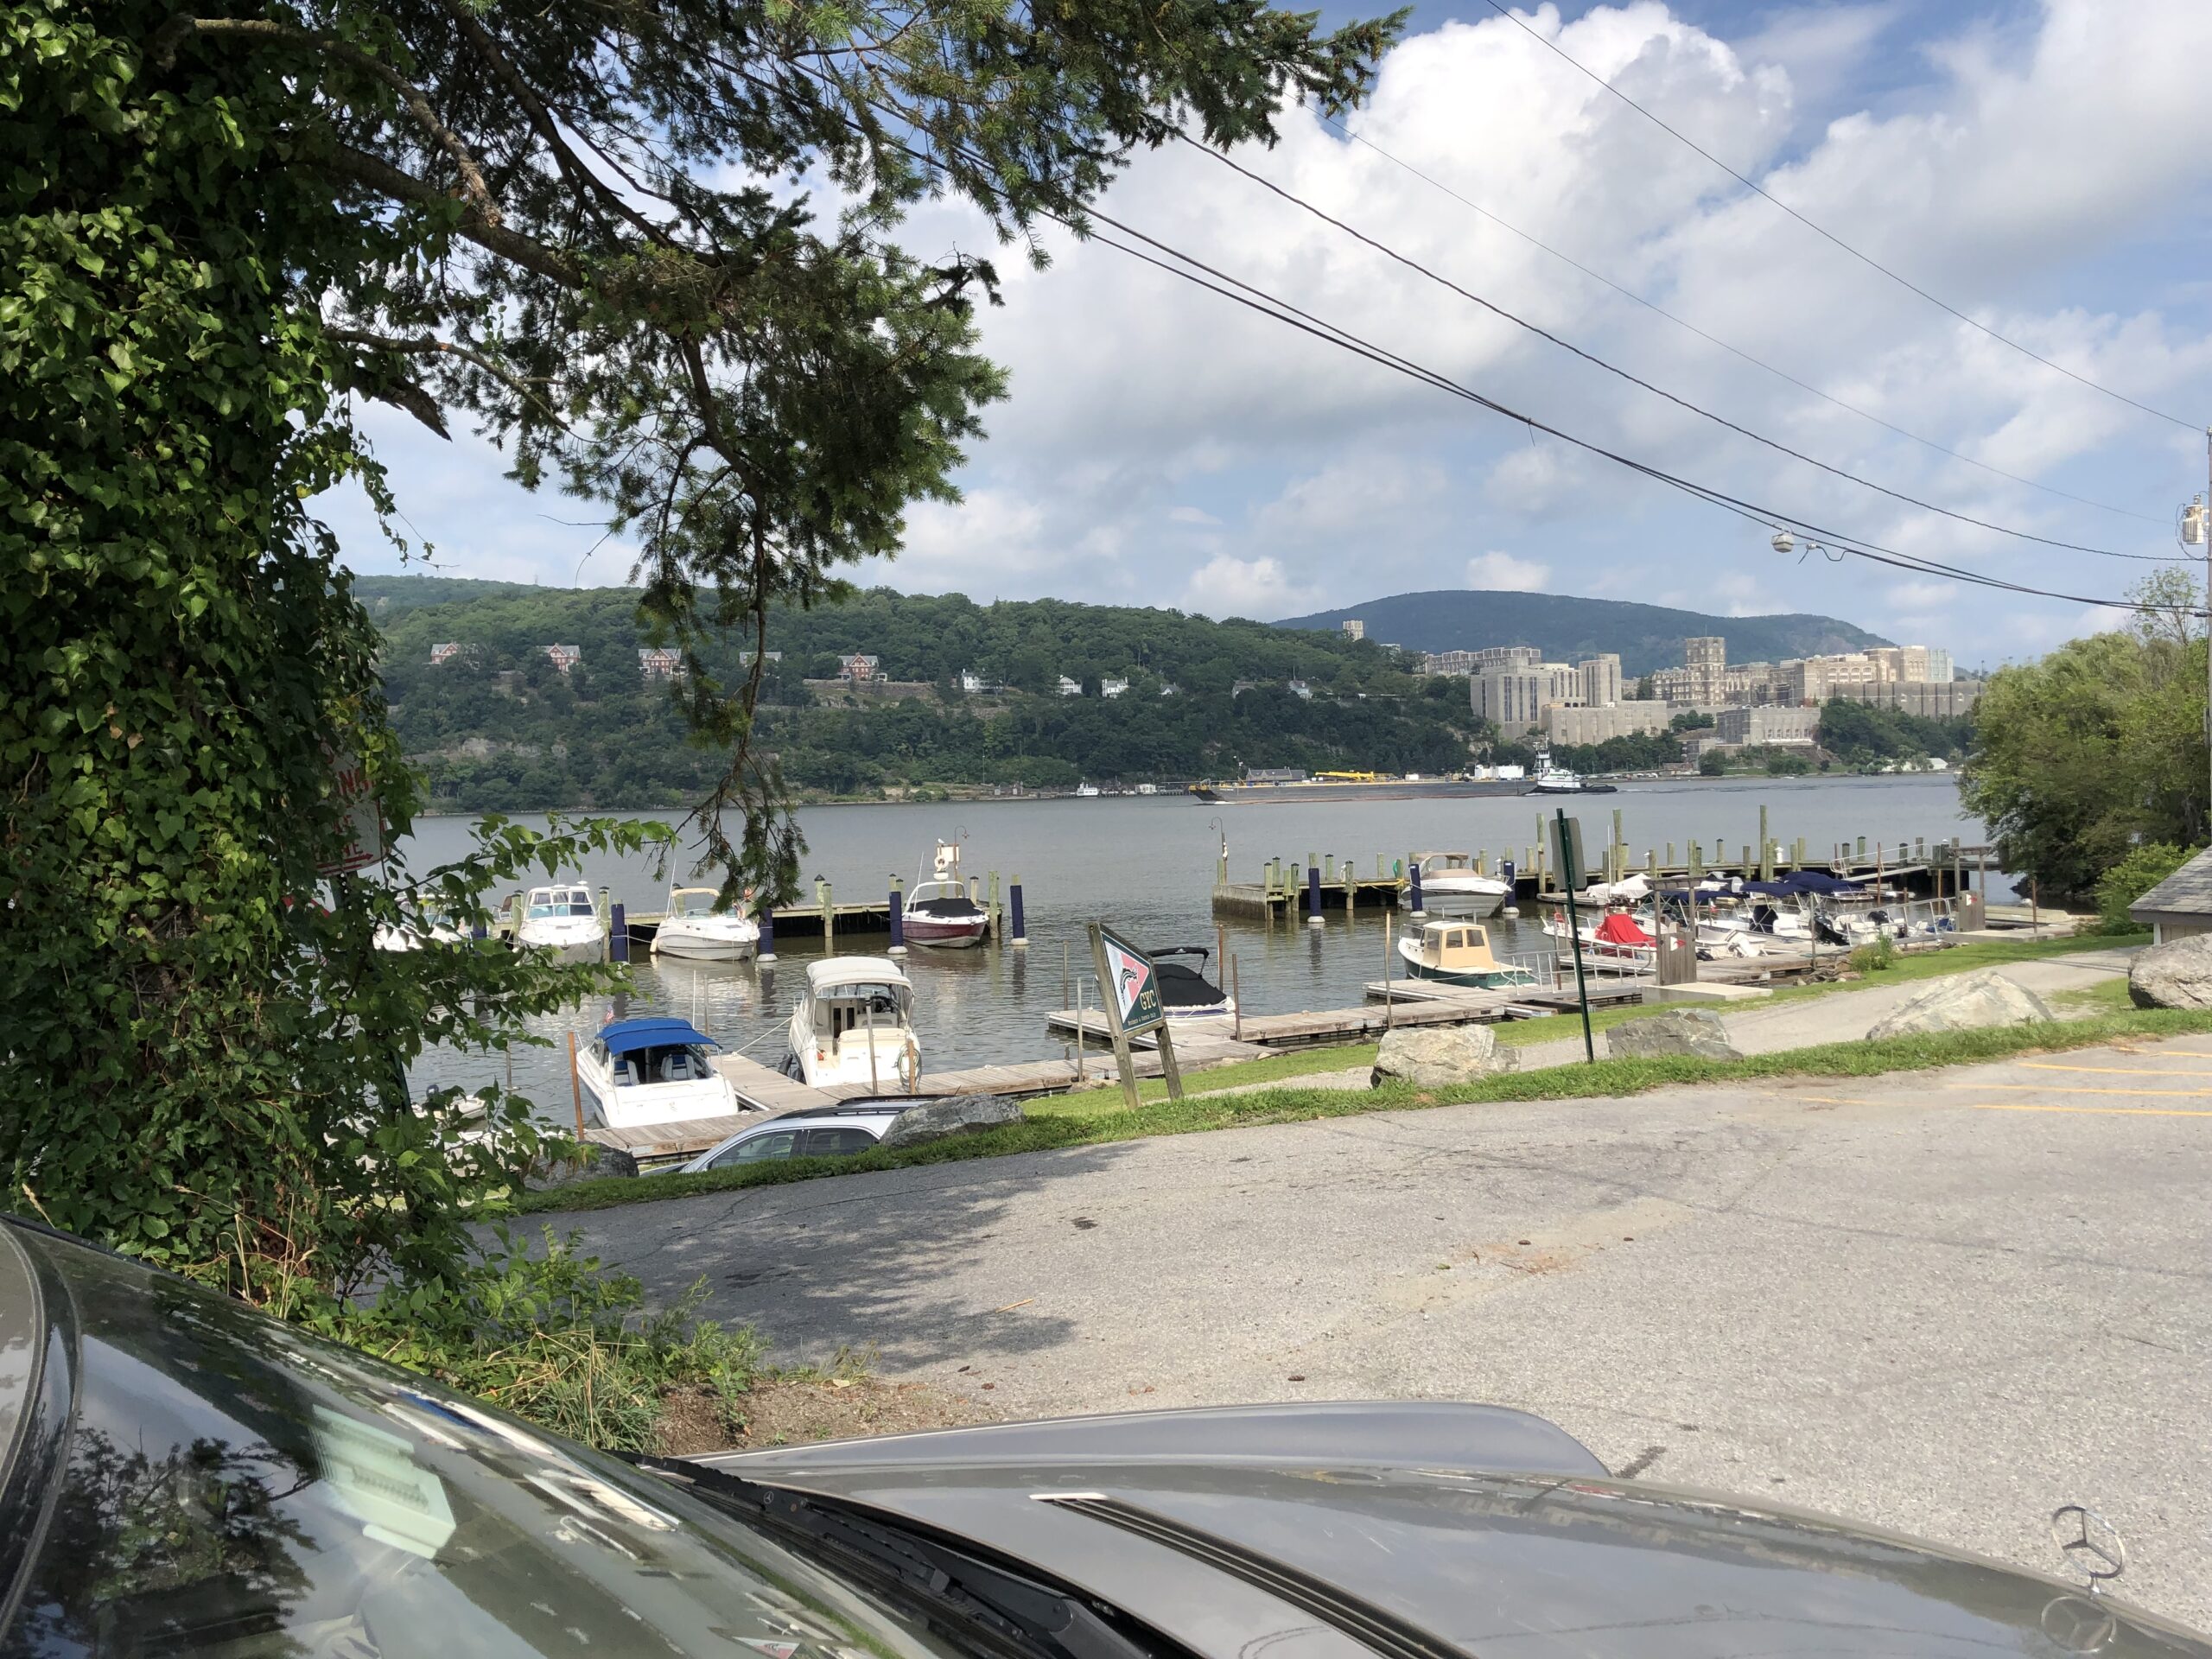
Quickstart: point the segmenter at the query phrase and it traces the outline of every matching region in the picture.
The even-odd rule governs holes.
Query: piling
[[[904,936],[903,912],[903,880],[895,875],[892,880],[887,899],[887,907],[890,942],[887,954],[895,957],[907,954]]]
[[[1421,870],[1418,861],[1409,856],[1407,864],[1411,917],[1416,920],[1423,918],[1425,913],[1422,897]]]
[[[1609,864],[1611,868],[1611,880],[1619,880],[1625,873],[1627,859],[1627,848],[1624,841],[1623,809],[1617,807],[1612,810],[1611,848],[1609,853]]]
[[[1518,918],[1519,912],[1516,901],[1517,895],[1516,863],[1510,857],[1500,860],[1500,877],[1509,890],[1499,914],[1510,918]]]
[[[1325,855],[1324,880],[1333,886],[1336,880],[1336,861],[1334,854]]]
[[[821,914],[824,956],[835,955],[834,937],[835,915],[833,899],[833,884],[827,879],[817,877],[816,880],[816,894]]]
[[[1011,938],[1008,942],[1013,948],[1026,948],[1027,944],[1022,884],[1017,874],[1010,880],[1007,893]]]
[[[625,905],[615,901],[612,906],[608,942],[610,959],[618,963],[629,962],[630,957],[630,943]]]
[[[1347,855],[1341,865],[1344,893],[1344,907],[1348,916],[1355,910],[1357,886],[1357,864],[1351,855]]]
[[[988,889],[989,896],[988,909],[989,930],[994,936],[1001,934],[1002,928],[1002,911],[999,874],[995,869],[989,872]]]
[[[1321,889],[1322,872],[1318,863],[1309,861],[1307,868],[1307,891],[1308,910],[1307,921],[1310,925],[1322,925],[1324,919],[1321,912]]]
[[[772,908],[763,906],[758,915],[759,936],[756,952],[757,961],[763,964],[772,963],[777,958],[774,945],[774,922]]]

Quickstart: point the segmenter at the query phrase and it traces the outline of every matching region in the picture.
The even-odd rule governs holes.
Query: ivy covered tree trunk
[[[374,1274],[406,1287],[463,1270],[469,1204],[516,1181],[537,1146],[518,1103],[493,1101],[490,1147],[465,1151],[448,1111],[407,1100],[404,1065],[428,1043],[496,1047],[608,975],[552,969],[495,945],[384,952],[373,935],[432,906],[466,921],[531,862],[551,871],[588,844],[638,844],[643,829],[588,823],[541,840],[494,820],[452,867],[325,884],[342,843],[334,759],[361,763],[400,836],[416,800],[381,706],[373,633],[307,502],[349,475],[391,505],[351,425],[357,399],[383,400],[442,434],[454,410],[508,447],[517,479],[589,497],[639,546],[645,620],[683,651],[683,709],[727,763],[693,823],[730,886],[794,881],[797,843],[772,760],[752,741],[758,678],[725,687],[706,670],[704,641],[843,593],[842,566],[897,550],[909,501],[955,494],[950,477],[1003,377],[976,351],[971,308],[995,289],[987,262],[911,256],[892,233],[912,202],[957,193],[1020,240],[1041,219],[1071,226],[1133,150],[1187,128],[1214,144],[1269,138],[1289,94],[1339,110],[1365,90],[1394,22],[1315,34],[1313,19],[1244,0],[943,0],[899,9],[803,0],[0,0],[0,852],[9,877],[0,965],[0,1157],[13,1198],[60,1224],[258,1295],[341,1294]],[[755,181],[820,170],[841,192],[830,213]]]

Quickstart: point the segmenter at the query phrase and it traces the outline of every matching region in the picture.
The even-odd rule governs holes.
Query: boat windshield
[[[531,891],[526,912],[532,920],[573,917],[590,917],[595,914],[588,888],[540,888]]]
[[[872,1023],[880,1027],[903,1024],[912,1001],[910,988],[889,983],[858,982],[835,986],[817,995],[812,1019],[817,1029],[832,1034],[865,1028]]]
[[[678,889],[671,897],[671,914],[681,917],[702,917],[715,913],[719,895],[716,890],[706,888]]]
[[[636,1050],[614,1057],[614,1081],[620,1086],[710,1081],[715,1075],[708,1050],[699,1046],[673,1046]]]

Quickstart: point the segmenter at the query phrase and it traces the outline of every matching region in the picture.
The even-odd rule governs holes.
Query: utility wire
[[[1317,118],[1350,142],[1361,145],[1516,238],[1709,344],[1827,404],[1941,454],[1993,475],[2084,506],[2151,523],[2165,524],[2165,518],[2088,498],[2009,471],[1949,448],[1841,398],[1726,340],[1533,235],[1324,112],[1317,111]]]
[[[1768,524],[1789,524],[1835,548],[1895,568],[2041,598],[2139,612],[2171,608],[2033,588],[1913,556],[1815,524],[1802,517],[1745,500],[1670,474],[1537,420],[1311,315],[1093,208],[1084,215],[1141,241],[1193,270],[1186,270],[1103,236],[1061,214],[1041,209],[1041,215],[1082,239],[1092,239],[1261,314],[1512,420],[1532,433],[1539,431],[1726,510],[1764,530]],[[881,139],[926,167],[943,173],[944,162],[889,135],[868,133],[851,116],[845,118],[864,138]],[[904,113],[871,102],[868,106],[905,125]],[[1193,273],[1194,270],[1220,278],[1218,284]],[[963,151],[963,157],[981,165],[981,159]]]
[[[1162,259],[1093,232],[1090,238],[1297,329],[1538,431],[1732,512],[1763,530],[1777,524],[1793,526],[1823,544],[1892,568],[2041,598],[2133,611],[2160,609],[2130,601],[2044,589],[1912,555],[1691,480],[1576,435],[1469,388],[1434,370],[1373,343],[1093,209],[1090,217],[1169,256]],[[1167,260],[1179,260],[1193,269],[1183,270]]]
[[[1951,510],[1885,486],[1804,453],[1655,385],[1445,276],[1209,146],[1180,134],[1185,143],[1259,186],[1452,292],[1591,364],[1708,421],[1787,456],[1920,510],[1933,512],[1983,530],[2060,550],[2112,558],[2166,563],[2163,558],[2076,543],[2005,526]]]
[[[1984,324],[1847,242],[1778,198],[1677,130],[1510,11],[1500,0],[1485,0],[1493,10],[1653,124],[1760,197],[1767,200],[1841,251],[1980,333],[2080,384],[2147,415],[2195,433],[2204,429],[2200,424],[2142,403],[2063,365]]]

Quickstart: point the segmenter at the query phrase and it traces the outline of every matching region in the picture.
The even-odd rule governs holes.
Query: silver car
[[[894,1105],[869,1104],[781,1114],[746,1127],[685,1162],[663,1168],[687,1173],[741,1168],[757,1163],[798,1157],[846,1156],[872,1149],[912,1102]]]
[[[1936,1655],[1949,1659],[2212,1659],[2202,1637],[2075,1585],[1801,1512],[1617,1478],[1565,1432],[1524,1413],[1443,1402],[1257,1407],[997,1426],[705,1459],[626,1461],[588,1451],[193,1285],[36,1227],[0,1224],[0,1655],[176,1659],[419,1659],[423,1656],[721,1656],[747,1659],[1749,1659],[1751,1656]]]

